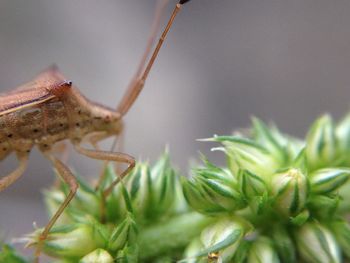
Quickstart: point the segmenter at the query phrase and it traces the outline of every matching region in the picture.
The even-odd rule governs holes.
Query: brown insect
[[[208,257],[208,262],[218,262],[219,258],[219,252],[211,252],[209,253],[207,259]]]
[[[123,171],[119,175],[104,192],[105,197],[109,194],[118,181],[130,172],[136,164],[133,157],[124,153],[98,150],[97,142],[111,136],[117,136],[122,132],[123,126],[122,118],[128,111],[135,101],[144,86],[145,82],[160,49],[174,20],[182,5],[190,0],[180,0],[176,6],[147,64],[145,62],[149,54],[156,34],[152,33],[146,51],[136,74],[116,110],[100,105],[89,100],[81,94],[77,88],[60,73],[57,67],[53,66],[40,74],[32,81],[9,92],[0,96],[0,160],[6,158],[10,153],[15,152],[19,162],[18,167],[8,175],[0,179],[0,191],[4,190],[18,179],[26,169],[29,153],[34,146],[38,146],[40,150],[52,163],[63,180],[70,188],[69,194],[44,229],[39,239],[36,254],[37,259],[40,253],[42,241],[46,239],[50,230],[76,193],[78,186],[77,180],[67,166],[53,154],[53,146],[58,142],[68,139],[79,153],[94,159],[123,163],[127,164],[127,168]],[[81,142],[89,142],[95,149],[86,149],[81,146]]]

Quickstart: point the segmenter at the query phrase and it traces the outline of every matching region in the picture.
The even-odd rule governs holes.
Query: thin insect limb
[[[62,142],[58,142],[53,146],[52,153],[57,154],[58,154],[61,161],[66,165],[69,159],[69,152],[68,145],[66,141],[60,141]]]
[[[123,152],[124,148],[125,131],[125,127],[122,127],[119,134],[114,138],[111,147],[109,151],[112,152]],[[105,176],[105,171],[109,163],[106,159],[103,163],[99,178],[99,179],[96,186],[96,190],[100,188]],[[95,150],[100,150],[97,144],[100,141],[104,139],[105,138],[93,138],[95,137],[91,138],[96,142],[93,144],[90,142],[93,146]],[[120,163],[116,163],[115,168],[116,174],[120,174],[122,172],[121,168]]]
[[[106,132],[98,132],[84,139],[84,141],[89,142],[87,143],[91,144],[94,149],[95,150],[99,151],[101,150],[98,144],[101,141],[110,137],[110,134]],[[109,162],[110,161],[105,160],[103,163],[97,183],[95,189],[96,190],[100,189],[101,183],[103,182],[106,168]],[[117,136],[114,141],[113,139],[113,143],[110,151],[113,152],[116,147],[118,139]]]
[[[104,181],[106,174],[105,172],[107,167],[109,163],[109,160],[104,160],[101,171],[100,172],[99,178],[95,187],[95,191],[97,191],[101,190],[102,196],[101,196],[100,217],[101,222],[105,222],[106,218],[106,196],[103,194],[102,183]],[[100,149],[98,145],[98,142],[110,136],[106,133],[101,132],[103,133],[98,133],[88,138],[88,142],[92,145],[95,151],[100,151]],[[116,136],[113,142],[110,152],[114,152],[116,148],[119,149],[120,145],[120,141],[123,137],[124,132],[123,134],[124,129],[122,128],[118,137]],[[117,176],[123,172],[117,170],[116,172]]]
[[[131,156],[127,154],[118,152],[101,151],[95,150],[91,150],[83,148],[78,144],[74,144],[75,148],[79,153],[84,155],[93,159],[111,161],[123,163],[127,164],[127,168],[120,174],[116,175],[118,176],[103,192],[103,196],[106,197],[111,193],[115,185],[119,182],[134,168],[135,164],[135,159]]]
[[[124,126],[120,133],[118,137],[115,138],[116,142],[116,145],[114,145],[113,152],[117,151],[118,152],[124,152],[125,136],[125,128]],[[120,163],[116,163],[115,168],[115,170],[117,174],[121,174],[122,171]]]
[[[27,166],[28,160],[28,154],[18,153],[17,152],[17,156],[19,163],[17,168],[6,176],[1,178],[0,181],[0,192],[4,190],[16,181],[24,172]]]
[[[47,152],[43,154],[50,160],[60,176],[66,184],[68,184],[70,188],[70,191],[63,203],[60,206],[54,215],[45,227],[42,233],[40,234],[38,243],[36,247],[35,256],[37,262],[40,255],[44,239],[46,240],[50,230],[60,216],[73,198],[74,197],[79,186],[76,179],[70,169],[57,158],[51,154],[51,153]]]
[[[52,148],[51,152],[52,154],[56,154],[58,155],[60,160],[65,164],[67,164],[69,159],[69,147],[66,141],[60,141],[53,145]],[[57,188],[60,186],[61,181],[60,179],[56,177],[54,182],[53,185],[56,189]]]

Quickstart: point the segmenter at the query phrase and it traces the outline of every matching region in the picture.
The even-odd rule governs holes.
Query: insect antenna
[[[191,0],[180,0],[176,5],[168,22],[162,34],[159,39],[157,44],[146,66],[145,67],[145,62],[150,53],[151,47],[156,35],[153,31],[151,35],[146,49],[138,70],[135,76],[132,80],[126,92],[117,108],[117,112],[119,112],[122,116],[126,114],[135,101],[142,89],[156,59],[162,46],[171,27],[177,15],[181,9],[182,5],[190,1]],[[164,7],[164,3],[159,7],[154,23],[153,29],[156,33],[157,26],[155,26],[159,23],[161,11]]]

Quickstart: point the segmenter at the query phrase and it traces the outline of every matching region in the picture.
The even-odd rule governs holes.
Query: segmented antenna
[[[170,29],[174,21],[176,16],[181,9],[182,5],[190,1],[191,0],[180,0],[176,5],[170,18],[160,38],[159,39],[157,44],[142,74],[135,76],[128,89],[117,108],[117,110],[122,116],[126,114],[135,101],[141,91],[153,65],[163,44]]]

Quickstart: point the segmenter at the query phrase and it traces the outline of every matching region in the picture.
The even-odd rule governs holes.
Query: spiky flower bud
[[[339,220],[331,224],[331,229],[333,230],[336,239],[342,249],[343,253],[348,257],[350,257],[350,227],[349,222],[347,222],[344,220]]]
[[[130,194],[131,203],[138,218],[148,221],[153,221],[159,217],[164,217],[167,213],[171,213],[175,209],[176,197],[175,193],[178,186],[174,169],[170,165],[168,153],[165,153],[152,168],[146,163],[138,163],[129,176],[125,180],[125,186]],[[116,192],[121,192],[117,187]],[[118,199],[121,197],[117,194]],[[125,213],[122,217],[126,217]]]
[[[228,136],[215,136],[212,140],[223,143],[224,147],[223,151],[227,153],[228,165],[229,168],[233,174],[237,174],[239,170],[244,169],[249,171],[264,178],[275,171],[278,166],[278,161],[275,160],[273,156],[271,156],[267,149],[252,140],[244,138]]]
[[[108,231],[104,226],[92,220],[89,224],[85,223],[78,223],[54,227],[50,232],[48,237],[43,244],[43,250],[46,254],[57,257],[79,258],[98,248],[106,247],[108,239]],[[36,245],[41,235],[42,229],[39,229],[29,236],[31,240],[28,246]]]
[[[335,131],[336,135],[338,152],[339,156],[342,160],[341,164],[348,166],[350,165],[350,158],[349,160],[348,155],[350,152],[350,114],[347,114],[343,119],[337,126]]]
[[[274,243],[274,246],[277,252],[281,262],[286,263],[292,263],[296,262],[296,249],[292,238],[289,234],[288,229],[286,229],[284,225],[275,225],[272,230],[271,241],[275,242]]]
[[[297,230],[295,237],[299,252],[303,260],[310,263],[315,262],[325,263],[332,262],[336,263],[341,261],[338,245],[333,235],[328,229],[321,225],[317,223],[307,223]]]
[[[137,225],[131,214],[129,213],[127,217],[118,225],[112,233],[109,240],[108,248],[112,251],[117,251],[117,250],[122,248],[128,244],[132,243],[131,244],[135,243],[138,231],[137,229]]]
[[[234,219],[227,218],[221,220],[215,224],[209,226],[203,230],[198,240],[196,239],[190,244],[185,253],[185,259],[202,259],[206,258],[210,260],[214,256],[222,262],[226,262],[232,258],[243,237],[245,233],[244,223],[238,221]]]
[[[326,194],[338,189],[349,179],[350,175],[350,169],[348,168],[325,168],[323,169],[317,170],[310,174],[310,178],[311,190],[313,193],[320,194]]]
[[[244,199],[238,188],[237,182],[230,172],[215,166],[206,160],[204,160],[206,167],[204,168],[199,168],[194,170],[195,176],[188,180],[183,179],[182,182],[184,194],[187,201],[192,207],[198,211],[211,214],[222,212],[233,211],[244,207],[246,204]]]
[[[257,240],[256,239],[253,243],[250,249],[247,262],[250,263],[261,263],[263,262],[278,263],[280,262],[279,258],[271,240],[267,237],[260,236]]]
[[[247,170],[240,170],[238,174],[239,182],[240,189],[243,194],[245,198],[250,199],[257,196],[261,196],[267,191],[267,187],[265,181],[260,177]]]
[[[318,168],[322,168],[330,165],[331,167],[337,153],[337,145],[334,125],[332,120],[329,115],[325,115],[315,121],[310,130],[307,136],[306,141],[306,153],[308,164],[310,170],[314,170]]]
[[[292,168],[284,172],[274,175],[272,181],[271,185],[272,191],[274,195],[274,206],[283,214],[287,216],[294,215],[301,211],[304,208],[308,194],[308,184],[306,175],[301,172],[300,170]]]
[[[82,258],[79,262],[80,263],[114,263],[114,260],[112,256],[105,250],[101,249],[96,249]]]
[[[288,140],[286,140],[284,136],[281,135],[277,128],[271,129],[260,120],[257,118],[252,118],[252,130],[253,136],[256,142],[257,142],[269,151],[270,155],[273,156],[277,163],[281,165],[285,164],[291,156],[289,156],[290,154],[286,149],[288,146]]]

